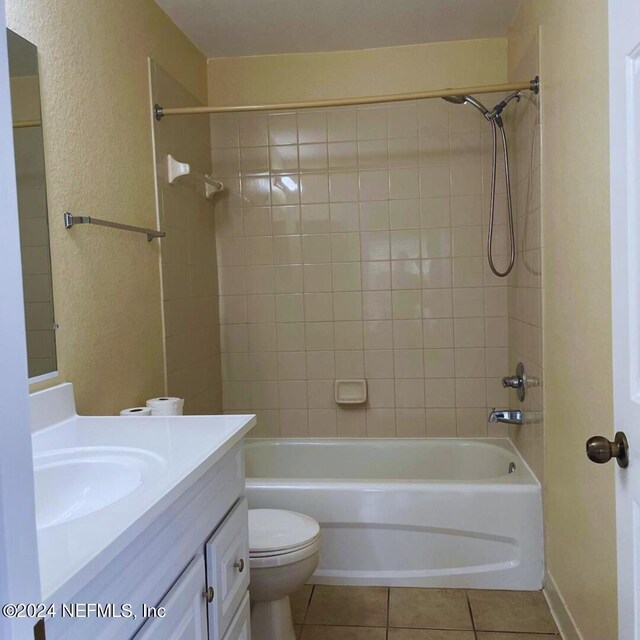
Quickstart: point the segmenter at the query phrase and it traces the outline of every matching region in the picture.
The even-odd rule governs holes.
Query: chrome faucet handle
[[[511,388],[516,389],[518,398],[521,402],[524,401],[526,392],[526,376],[523,363],[519,362],[516,368],[516,374],[513,376],[507,376],[502,379],[502,384],[504,388]]]
[[[522,378],[518,376],[509,376],[502,379],[502,384],[504,388],[511,388],[518,389],[523,386],[524,382]]]

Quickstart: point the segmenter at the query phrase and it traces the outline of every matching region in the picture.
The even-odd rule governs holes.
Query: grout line
[[[304,613],[303,620],[301,624],[305,624],[308,614],[315,589],[315,585],[311,585],[311,588],[309,596],[307,600]]]
[[[472,626],[472,628],[475,640],[478,640],[478,635],[473,614],[473,611],[470,600],[469,593],[468,591],[465,591],[465,595],[467,602],[469,612]]]
[[[390,603],[391,587],[387,587],[387,600],[386,621],[386,638],[388,639],[389,632],[390,616]]]
[[[467,629],[432,627],[410,627],[404,626],[390,627],[345,623],[334,625],[329,625],[317,622],[312,623],[293,623],[299,626],[310,626],[327,628],[340,627],[362,629],[374,629],[399,630],[408,630],[425,632],[442,631],[452,633],[458,633],[473,632],[473,629]],[[485,631],[479,631],[477,632],[519,635],[538,635],[543,638],[548,635],[556,637],[560,640],[560,636],[557,634],[540,632],[504,631],[497,632]]]

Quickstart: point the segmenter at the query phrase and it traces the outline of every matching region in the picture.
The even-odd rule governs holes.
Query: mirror
[[[14,32],[7,30],[15,155],[25,309],[29,377],[31,383],[56,376],[57,363],[56,358],[55,328],[46,190],[45,167],[41,113],[37,47]]]

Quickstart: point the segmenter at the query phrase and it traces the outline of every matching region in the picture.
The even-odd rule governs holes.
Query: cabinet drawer
[[[204,594],[206,580],[204,556],[201,552],[190,564],[159,605],[166,611],[164,617],[150,618],[136,635],[134,640],[207,640],[207,616],[206,602]]]
[[[251,640],[250,615],[250,603],[249,592],[246,592],[241,604],[231,623],[226,635],[225,635],[223,640]]]
[[[210,640],[217,640],[223,637],[246,593],[249,583],[248,509],[246,498],[242,498],[209,540],[206,545],[207,583],[213,590],[213,598],[208,607]]]

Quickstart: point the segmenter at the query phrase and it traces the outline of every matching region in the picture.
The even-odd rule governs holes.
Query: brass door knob
[[[245,567],[245,563],[243,559],[238,560],[240,561],[235,562],[233,566],[241,573],[243,572]]]
[[[616,459],[619,466],[623,468],[627,467],[629,463],[629,457],[628,455],[629,447],[627,439],[623,432],[617,432],[613,441],[609,441],[605,436],[595,436],[588,439],[586,445],[586,450],[587,456],[593,463],[602,464],[609,462],[612,458]]]

